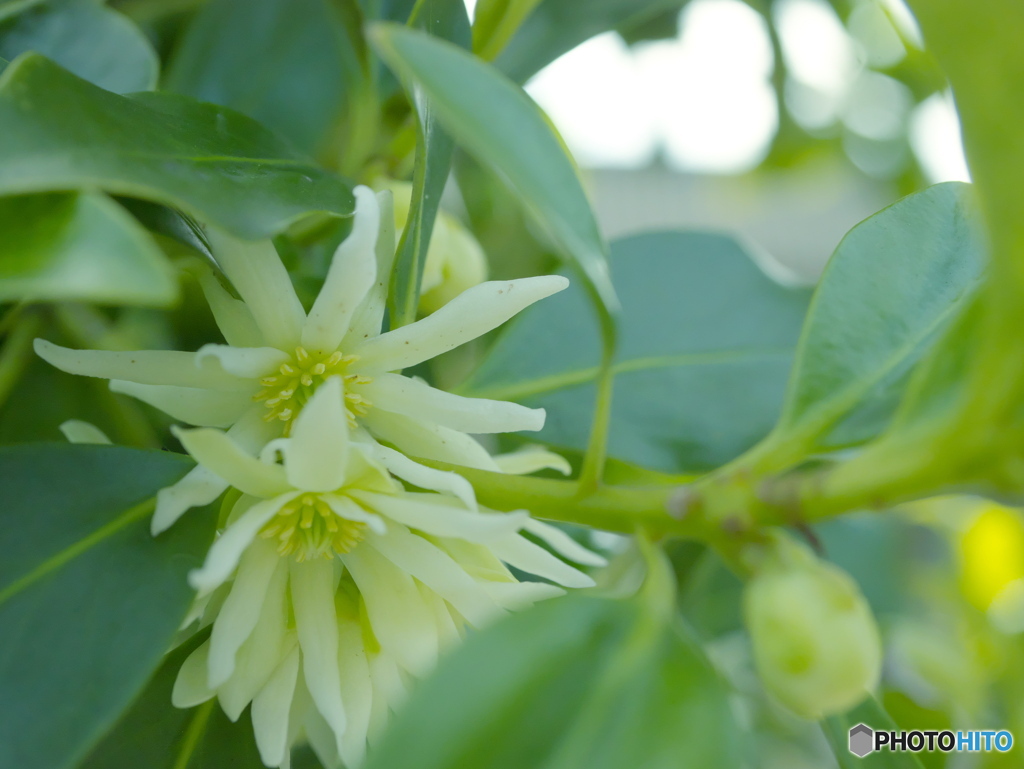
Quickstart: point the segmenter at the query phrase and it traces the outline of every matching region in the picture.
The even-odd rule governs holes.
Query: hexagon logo
[[[862,758],[873,752],[873,730],[865,724],[861,723],[849,729],[849,751],[854,755]]]

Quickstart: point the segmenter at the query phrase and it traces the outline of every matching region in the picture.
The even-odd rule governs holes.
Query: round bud
[[[744,598],[744,617],[752,641],[755,663],[765,687],[791,710],[803,717],[814,720],[845,711],[859,703],[877,684],[881,671],[882,648],[878,629],[867,602],[853,579],[836,566],[820,561],[807,547],[778,536],[762,556],[746,588]]]

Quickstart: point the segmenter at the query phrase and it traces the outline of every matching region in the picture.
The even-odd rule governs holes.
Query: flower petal
[[[338,516],[347,520],[366,523],[370,529],[378,534],[386,533],[387,527],[384,521],[380,516],[368,512],[350,499],[341,495],[325,494],[320,497],[331,509]]]
[[[562,456],[537,445],[528,445],[516,451],[494,456],[493,459],[503,473],[518,475],[526,475],[545,469],[553,469],[568,477],[573,472],[570,463]]]
[[[346,728],[346,715],[341,696],[340,676],[338,666],[338,632],[334,598],[334,563],[330,560],[318,558],[303,563],[293,562],[291,566],[291,592],[299,643],[302,651],[304,679],[318,710],[334,732],[339,753],[342,749],[342,737]]]
[[[437,356],[494,329],[528,306],[567,287],[569,281],[561,276],[540,276],[510,281],[493,281],[480,284],[462,293],[437,311],[425,318],[372,339],[352,350],[360,356],[359,372],[371,375],[404,369]]]
[[[259,347],[264,345],[263,337],[248,306],[242,301],[234,298],[223,286],[211,267],[204,261],[197,259],[190,261],[186,269],[196,277],[212,312],[216,323],[228,344],[237,347]]]
[[[388,722],[389,711],[397,708],[408,698],[408,690],[403,673],[395,659],[389,654],[385,652],[371,655],[368,660],[373,688],[373,698],[368,737],[371,745],[382,735]]]
[[[396,240],[393,197],[389,190],[375,193],[379,210],[379,229],[375,246],[376,260],[375,281],[351,322],[348,334],[343,342],[343,348],[380,334],[382,326],[388,291],[388,286],[396,251]]]
[[[572,561],[585,565],[598,567],[607,565],[607,560],[600,555],[584,547],[559,528],[532,518],[524,525],[524,529],[542,540],[558,553]]]
[[[246,550],[240,560],[238,570],[229,594],[214,624],[210,640],[209,663],[209,687],[215,689],[225,683],[235,670],[235,655],[253,631],[260,617],[269,585],[280,559],[275,547],[269,542],[256,540]]]
[[[366,186],[357,186],[354,190],[356,205],[353,224],[350,234],[338,247],[334,254],[323,286],[313,305],[302,329],[302,346],[311,352],[330,353],[338,349],[347,333],[353,317],[377,279],[377,260],[375,249],[380,223],[380,211],[375,193]]]
[[[552,584],[532,581],[522,582],[497,582],[484,580],[483,587],[497,604],[511,611],[520,611],[528,608],[538,601],[545,600],[563,595],[567,592],[562,588]]]
[[[79,444],[110,444],[111,440],[103,431],[91,423],[80,420],[72,419],[62,423],[58,428],[69,442]]]
[[[284,468],[279,465],[263,463],[248,453],[222,431],[210,428],[184,429],[172,427],[172,431],[189,454],[200,464],[244,493],[265,499],[281,494],[290,489]]]
[[[114,379],[109,382],[111,391],[131,396],[160,410],[177,420],[193,425],[207,427],[230,427],[252,406],[252,396],[244,391],[220,391],[164,385],[149,385]]]
[[[195,353],[196,365],[206,368],[212,364],[234,376],[247,380],[253,380],[272,374],[284,363],[290,360],[290,355],[274,347],[236,347],[218,344],[206,344]],[[245,383],[251,387],[257,383],[249,381]]]
[[[271,677],[253,701],[252,710],[252,720],[255,740],[263,763],[270,767],[279,767],[287,756],[289,749],[289,716],[298,676],[300,656],[297,646],[283,659]]]
[[[513,535],[525,524],[529,517],[525,511],[508,513],[476,512],[463,509],[453,500],[451,505],[446,504],[446,498],[433,494],[406,493],[399,495],[393,495],[362,491],[351,491],[351,496],[387,517],[406,526],[440,537],[455,537],[473,542],[488,543]]]
[[[523,430],[536,431],[542,429],[545,419],[545,409],[534,409],[510,402],[460,396],[434,388],[422,381],[401,375],[384,373],[363,388],[375,408],[438,424],[457,431],[476,434],[514,432]]]
[[[359,766],[365,754],[373,696],[373,686],[363,640],[363,628],[359,622],[342,618],[338,622],[338,660],[342,700],[345,704],[348,722],[342,741],[342,758],[347,766]]]
[[[228,487],[228,483],[207,468],[199,465],[188,472],[181,480],[170,486],[160,490],[157,494],[157,503],[151,522],[151,533],[154,537],[169,528],[190,508],[210,504]]]
[[[352,576],[364,600],[371,627],[382,648],[395,659],[398,664],[415,676],[422,676],[434,666],[438,652],[438,643],[436,627],[429,608],[425,605],[411,576],[395,566],[372,547],[360,545],[341,557]]]
[[[235,569],[243,553],[256,537],[260,529],[288,502],[298,496],[300,492],[294,492],[257,503],[251,507],[224,531],[222,535],[212,544],[202,568],[191,571],[189,575],[189,582],[192,587],[201,592],[207,592],[214,589],[226,581]]]
[[[425,422],[414,418],[386,412],[381,409],[372,408],[363,420],[364,425],[376,437],[392,444],[408,456],[441,461],[473,468],[494,471],[500,470],[488,452],[470,436],[442,426]]]
[[[236,239],[224,232],[208,226],[207,234],[216,260],[250,310],[266,344],[276,348],[289,350],[298,345],[305,314],[286,270],[272,243],[268,241],[249,242]]]
[[[178,672],[172,692],[171,700],[173,705],[178,708],[190,708],[207,701],[216,695],[207,685],[207,661],[210,643],[206,641],[189,655]]]
[[[413,485],[423,489],[452,494],[471,510],[476,511],[478,507],[473,487],[466,479],[454,472],[437,470],[415,462],[403,454],[375,443],[374,451],[378,459],[391,473]]]
[[[43,339],[35,339],[35,352],[50,364],[61,370],[72,374],[102,378],[126,380],[143,384],[170,385],[218,390],[244,390],[252,384],[213,366],[200,368],[197,364],[195,353],[159,350],[126,351],[78,350],[61,347]]]
[[[366,541],[398,568],[414,577],[439,595],[461,613],[470,624],[480,627],[502,613],[500,609],[481,587],[448,555],[423,538],[412,533],[403,526],[391,526],[385,536],[370,535]]]
[[[300,412],[293,425],[290,439],[284,445],[285,467],[289,483],[296,488],[311,491],[332,491],[339,488],[345,481],[349,448],[349,429],[344,404],[342,378],[334,375],[321,385]]]
[[[595,583],[592,578],[561,560],[543,548],[517,534],[490,544],[491,551],[502,560],[515,568],[544,578],[566,587],[577,588],[593,587]]]

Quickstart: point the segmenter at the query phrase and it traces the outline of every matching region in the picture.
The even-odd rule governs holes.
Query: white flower
[[[254,456],[268,441],[285,434],[318,387],[329,378],[341,377],[346,416],[375,438],[398,448],[403,454],[495,471],[500,469],[485,449],[469,435],[541,429],[545,412],[506,402],[459,397],[397,372],[441,354],[494,329],[527,306],[566,287],[565,277],[549,276],[483,283],[467,290],[433,314],[413,324],[380,333],[394,252],[394,232],[389,193],[377,195],[365,187],[356,187],[357,208],[351,233],[336,251],[322,289],[307,316],[271,242],[243,243],[211,230],[209,234],[218,263],[242,300],[233,298],[209,269],[199,279],[227,344],[208,344],[197,352],[72,350],[36,339],[36,353],[66,372],[110,379],[112,390],[133,396],[190,425],[225,428],[242,450]],[[226,480],[202,465],[159,495],[153,533],[167,529],[187,508],[212,502],[227,486]]]
[[[343,405],[341,376],[332,376],[317,391],[294,422],[290,436],[269,443],[258,459],[245,452],[224,432],[210,428],[177,431],[184,446],[198,462],[232,485],[230,513],[202,568],[189,575],[199,594],[197,612],[213,623],[210,638],[183,664],[174,691],[174,704],[187,708],[216,696],[229,717],[236,720],[249,703],[259,752],[267,766],[287,765],[290,747],[305,736],[326,766],[359,764],[369,740],[384,726],[389,709],[401,701],[410,680],[428,672],[445,645],[458,640],[467,626],[479,627],[502,613],[563,592],[556,584],[516,581],[505,564],[567,587],[589,587],[593,580],[518,533],[524,529],[576,562],[597,565],[604,561],[553,527],[531,519],[526,512],[500,513],[478,510],[471,487],[458,475],[424,467],[374,442],[357,443]],[[400,475],[427,492],[408,492],[391,475]]]

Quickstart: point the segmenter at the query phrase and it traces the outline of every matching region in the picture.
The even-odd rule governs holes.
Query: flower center
[[[367,384],[373,380],[369,377],[346,372],[350,365],[359,359],[357,355],[344,355],[339,351],[326,355],[313,355],[300,346],[289,361],[282,364],[276,374],[262,378],[260,381],[264,388],[253,397],[258,401],[263,401],[268,410],[264,417],[267,422],[276,419],[285,422],[285,436],[289,433],[293,421],[319,385],[332,376],[342,376],[346,386],[345,399],[345,409],[350,425],[355,426],[356,418],[365,415],[372,404],[361,395],[348,391],[349,386]]]
[[[279,553],[284,556],[292,555],[300,562],[320,557],[331,558],[336,554],[349,553],[365,537],[366,523],[353,521],[338,516],[317,494],[305,493],[283,506],[276,515],[260,532],[262,537],[277,541]]]

